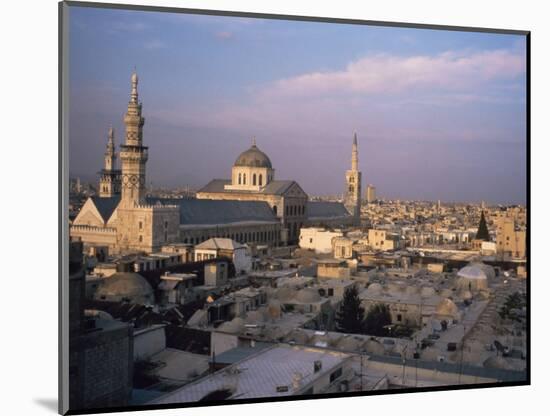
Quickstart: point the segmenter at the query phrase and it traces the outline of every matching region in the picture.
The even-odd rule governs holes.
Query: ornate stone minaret
[[[361,195],[361,173],[358,169],[358,159],[357,136],[355,132],[352,147],[351,169],[346,172],[346,188],[344,204],[351,215],[355,217],[355,223],[360,223]]]
[[[112,197],[120,194],[120,170],[116,170],[116,156],[114,140],[114,131],[112,127],[110,127],[108,135],[108,141],[105,154],[104,155],[104,168],[100,171],[99,194],[100,197]]]
[[[126,133],[125,142],[121,147],[120,156],[122,164],[121,205],[129,207],[139,203],[143,203],[146,193],[145,183],[146,164],[148,157],[148,148],[142,145],[143,139],[143,127],[145,120],[141,114],[142,106],[138,99],[138,75],[134,72],[131,78],[131,95],[127,111],[124,117],[124,121],[126,128]]]

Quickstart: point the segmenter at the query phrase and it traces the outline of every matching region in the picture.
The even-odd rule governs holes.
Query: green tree
[[[336,326],[338,331],[349,333],[363,333],[364,308],[361,305],[361,301],[358,295],[358,291],[356,287],[352,286],[345,291],[342,303],[336,317]]]
[[[487,225],[484,214],[484,211],[482,211],[479,225],[478,230],[476,235],[476,239],[485,241],[489,241],[489,233]]]
[[[384,336],[388,335],[387,325],[391,325],[392,321],[390,311],[388,305],[381,303],[379,303],[372,306],[371,307],[368,312],[365,319],[364,326],[365,332],[370,335],[380,336]]]

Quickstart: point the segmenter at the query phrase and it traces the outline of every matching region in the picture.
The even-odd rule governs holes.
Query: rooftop
[[[351,357],[349,354],[310,347],[292,346],[280,344],[268,349],[263,350],[211,375],[189,384],[154,401],[150,404],[162,404],[200,401],[213,392],[223,390],[229,390],[231,394],[228,399],[242,399],[264,397],[277,397],[301,394],[306,386],[323,375],[328,371],[335,368]],[[302,375],[300,386],[296,389],[293,385],[293,379],[298,373]],[[322,361],[322,370],[316,373],[314,371],[314,361]],[[286,386],[288,391],[277,391],[280,386]]]

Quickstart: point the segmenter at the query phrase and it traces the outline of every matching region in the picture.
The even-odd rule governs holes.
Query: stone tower
[[[121,205],[130,207],[143,202],[146,194],[145,183],[146,164],[148,157],[148,148],[143,145],[143,127],[145,120],[141,114],[142,106],[138,99],[138,76],[134,72],[131,77],[131,94],[124,120],[126,131],[125,143],[121,145],[120,158],[122,163],[121,188]]]
[[[105,154],[104,155],[104,168],[100,171],[99,192],[99,197],[112,197],[120,194],[120,170],[116,170],[116,160],[117,158],[115,150],[114,137],[114,129],[111,127],[108,134],[108,141]]]
[[[355,132],[354,136],[352,148],[351,169],[346,171],[346,189],[344,203],[349,213],[355,218],[354,222],[359,225],[360,221],[361,199],[361,173],[358,169],[358,159],[357,136]]]
[[[165,244],[169,244],[177,241],[179,229],[179,207],[174,205],[164,205],[159,202],[152,204],[147,201],[145,184],[146,164],[148,157],[148,148],[143,145],[143,127],[145,119],[141,115],[142,106],[138,99],[137,87],[138,83],[138,76],[134,73],[131,78],[132,90],[127,112],[124,117],[126,128],[125,144],[121,145],[120,158],[122,162],[122,169],[121,200],[117,208],[116,243],[116,249],[119,253],[138,252],[153,252],[160,249]]]

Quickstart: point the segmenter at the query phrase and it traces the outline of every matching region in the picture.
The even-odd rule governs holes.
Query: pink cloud
[[[422,56],[402,57],[383,54],[363,58],[349,64],[343,70],[327,72],[314,72],[276,81],[262,93],[271,96],[315,96],[329,94],[379,94],[398,93],[413,89],[430,89],[436,87],[451,90],[470,88],[484,82],[515,77],[525,72],[525,60],[523,56],[506,50],[496,50],[471,54],[454,52],[448,52],[433,56]]]

